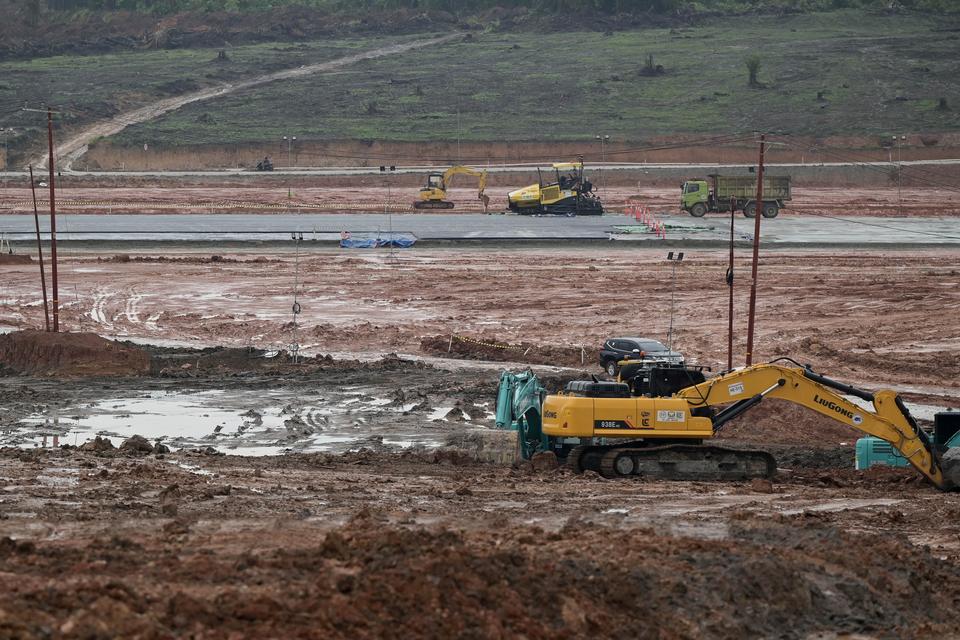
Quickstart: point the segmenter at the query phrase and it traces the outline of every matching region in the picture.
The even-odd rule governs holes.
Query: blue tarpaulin
[[[387,248],[391,247],[398,248],[409,248],[415,243],[416,239],[406,238],[379,238],[357,239],[347,238],[340,241],[340,248]]]

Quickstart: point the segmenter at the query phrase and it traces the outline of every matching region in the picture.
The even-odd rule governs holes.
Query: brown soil
[[[848,462],[853,460],[852,448],[855,441],[864,435],[853,429],[784,400],[774,399],[766,399],[759,405],[740,417],[728,423],[720,433],[720,438],[752,443],[763,446],[771,443],[823,447],[843,444],[851,448],[846,453]]]
[[[421,338],[420,348],[423,353],[445,357],[456,357],[477,360],[536,364],[581,366],[585,364],[593,365],[592,349],[588,350],[577,347],[528,343],[511,344],[503,341],[497,337],[484,334],[477,336],[467,336],[453,334]]]
[[[28,255],[2,253],[0,256],[0,265],[11,264],[29,264],[33,262],[32,257]]]
[[[97,262],[126,263],[169,263],[192,264],[231,263],[253,263],[260,264],[281,262],[279,260],[260,256],[248,259],[242,259],[234,257],[226,257],[221,255],[176,257],[172,256],[146,256],[123,254],[116,254],[109,257],[98,257]]]
[[[494,398],[499,366],[453,360],[422,362],[378,355],[390,351],[445,355],[451,333],[518,348],[503,349],[457,340],[457,355],[470,359],[536,352],[577,365],[584,344],[588,371],[566,370],[542,377],[552,392],[570,378],[597,373],[596,348],[610,334],[666,335],[672,286],[662,250],[565,248],[559,249],[456,249],[351,255],[323,250],[300,256],[301,303],[297,339],[312,353],[340,352],[294,365],[284,352],[270,358],[252,346],[290,345],[294,338],[289,307],[295,260],[287,253],[259,265],[255,255],[168,254],[132,260],[66,252],[60,273],[65,327],[93,326],[103,333],[226,344],[228,349],[133,348],[84,334],[60,336],[28,331],[0,337],[0,361],[49,373],[101,374],[124,362],[112,349],[130,350],[154,374],[131,379],[0,379],[0,432],[22,430],[35,416],[135,391],[221,391],[256,398],[287,390],[363,387],[373,397],[391,399],[374,422],[383,434],[406,419],[460,447],[386,454],[382,443],[344,455],[313,454],[244,458],[200,448],[162,454],[103,446],[0,450],[0,593],[0,637],[40,638],[437,637],[829,638],[839,636],[944,638],[960,635],[960,493],[937,492],[910,469],[852,470],[854,433],[810,412],[769,400],[723,430],[726,444],[770,449],[781,469],[771,483],[616,481],[529,465],[486,464],[478,430],[396,409],[406,404],[468,407]],[[910,401],[958,407],[958,322],[958,251],[940,248],[923,251],[769,251],[762,256],[755,359],[787,354],[845,382],[902,390]],[[690,358],[716,366],[725,361],[726,299],[724,251],[689,252],[677,274],[673,344]],[[43,321],[34,267],[5,267],[0,323],[36,327]],[[737,293],[737,363],[744,350],[746,291],[741,278]],[[93,355],[68,349],[89,342]]]
[[[156,456],[130,452],[32,451],[2,449],[0,467],[8,487],[0,511],[0,586],[5,594],[0,636],[21,638],[166,637],[312,637],[357,638],[456,637],[598,638],[809,637],[816,633],[903,637],[947,637],[960,632],[955,614],[960,590],[956,536],[960,505],[955,497],[901,481],[887,470],[859,485],[822,483],[816,474],[780,479],[771,484],[611,482],[575,476],[561,469],[525,475],[506,468],[442,456],[349,454],[345,456],[304,455],[254,459],[183,453]],[[208,472],[198,476],[178,464]]]
[[[66,377],[83,376],[132,376],[145,374],[149,371],[150,359],[146,352],[133,346],[125,346],[103,338],[93,333],[53,333],[27,330],[0,335],[0,370],[20,374]]]
[[[495,140],[487,141],[378,141],[345,139],[301,142],[289,159],[282,153],[272,158],[275,167],[340,167],[347,166],[378,167],[387,158],[395,165],[466,164],[486,166],[517,163],[549,163],[561,158],[572,159],[584,154],[584,142],[580,140],[527,140],[520,144]],[[264,143],[220,145],[151,145],[147,152],[140,146],[121,146],[107,139],[92,143],[88,152],[73,165],[75,169],[118,171],[146,170],[150,171],[222,168],[252,170],[263,155]],[[756,148],[754,144],[704,145],[694,136],[674,135],[611,143],[605,148],[612,163],[751,164],[756,162]],[[852,137],[833,141],[824,150],[826,157],[855,158],[855,162],[891,162],[892,158],[888,150],[878,146],[875,138]],[[819,159],[804,150],[813,145],[822,145],[822,140],[791,138],[791,148],[781,148],[767,156],[768,163],[792,163],[806,165],[822,180],[844,172],[842,167],[818,168]],[[960,133],[940,133],[937,147],[925,147],[918,135],[904,142],[900,158],[904,161],[955,158],[960,144]],[[951,168],[928,166],[920,170],[907,166],[903,176],[905,182],[920,172],[920,186],[942,181],[936,175]],[[891,173],[860,167],[862,176],[874,175],[888,183]],[[601,158],[588,154],[585,158],[594,173]],[[644,167],[636,171],[634,179],[651,179],[651,175]],[[607,173],[604,185],[616,175]],[[676,178],[665,184],[676,186]],[[402,173],[392,179],[402,181]]]
[[[150,183],[137,187],[91,187],[85,182],[62,188],[57,203],[58,211],[74,214],[149,213],[163,214],[216,213],[256,213],[263,214],[299,212],[315,214],[350,212],[382,212],[386,203],[392,211],[414,212],[412,207],[422,176],[410,176],[388,188],[377,177],[357,176],[336,179],[340,186],[320,186],[331,181],[318,175],[295,178],[292,199],[287,199],[287,186],[280,182],[268,183],[244,179],[226,180],[223,184],[200,186]],[[949,190],[906,186],[899,192],[896,186],[864,186],[841,176],[823,186],[798,186],[794,188],[792,202],[780,215],[889,216],[960,216],[960,205]],[[679,213],[679,191],[675,183],[666,186],[648,178],[636,181],[627,171],[625,176],[602,191],[604,206],[610,211],[624,211],[628,205],[644,204],[654,213]],[[535,176],[493,174],[486,193],[491,198],[489,212],[505,211],[508,192],[535,181]],[[32,212],[31,191],[20,184],[9,184],[0,190],[0,215]],[[475,189],[459,187],[449,190],[449,199],[455,203],[455,210],[437,210],[443,214],[484,211]],[[712,214],[706,220],[717,220]],[[841,186],[853,182],[854,186]]]
[[[400,253],[394,261],[378,251],[362,255],[322,249],[301,255],[298,342],[311,353],[407,353],[419,353],[423,339],[428,353],[444,356],[451,334],[492,339],[499,343],[549,348],[547,356],[578,366],[581,346],[586,349],[585,365],[596,367],[600,343],[612,335],[642,334],[665,340],[669,325],[671,271],[660,249],[566,247],[562,249],[432,249]],[[755,361],[786,354],[833,377],[870,388],[894,388],[955,407],[960,369],[959,319],[945,311],[958,305],[960,253],[952,249],[883,252],[765,251],[760,264]],[[60,271],[63,328],[93,330],[111,336],[187,340],[233,347],[286,348],[294,339],[291,310],[295,263],[292,253],[273,254],[280,263],[232,262],[97,262],[96,254],[65,253]],[[719,369],[726,364],[727,290],[723,279],[727,259],[723,250],[690,251],[676,274],[674,345],[690,359]],[[35,268],[12,265],[4,268],[4,305],[0,306],[0,324],[33,329],[44,325]],[[745,255],[736,263],[741,282],[735,290],[735,363],[743,362],[749,293],[745,282],[750,266]],[[207,258],[207,254],[166,252],[166,257]],[[224,258],[252,261],[257,254],[231,254]]]

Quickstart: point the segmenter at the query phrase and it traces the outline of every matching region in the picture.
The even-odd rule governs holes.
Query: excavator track
[[[566,466],[576,474],[580,474],[585,470],[582,466],[582,454],[592,447],[581,445],[573,448],[568,454],[566,460]]]
[[[743,480],[772,477],[776,471],[776,462],[772,455],[764,451],[734,449],[709,445],[681,444],[672,444],[663,446],[631,446],[627,445],[591,446],[582,446],[572,450],[568,459],[568,465],[577,473],[587,470],[593,470],[608,478],[639,476],[646,478],[703,481],[732,480]]]

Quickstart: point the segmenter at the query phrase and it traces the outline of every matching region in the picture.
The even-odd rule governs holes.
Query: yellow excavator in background
[[[412,204],[417,209],[454,209],[454,203],[446,200],[447,190],[451,186],[453,176],[463,174],[479,177],[478,198],[482,201],[486,213],[490,198],[484,193],[486,185],[487,175],[486,170],[479,170],[464,166],[456,165],[441,173],[432,173],[428,175],[427,184],[419,190],[419,199]]]
[[[772,362],[734,370],[706,380],[699,368],[656,368],[624,361],[618,381],[570,381],[563,392],[545,397],[542,406],[542,438],[556,449],[568,446],[567,463],[577,474],[589,469],[610,478],[635,475],[649,477],[701,480],[746,479],[772,476],[776,470],[775,459],[767,452],[706,445],[702,442],[715,436],[725,423],[760,403],[765,397],[778,398],[800,405],[889,443],[938,489],[956,489],[960,483],[960,448],[946,448],[921,429],[896,392],[887,390],[872,392],[847,385],[818,374],[792,360],[783,357]],[[845,396],[857,397],[870,405],[868,409]],[[783,359],[794,366],[776,364]],[[663,381],[673,389],[664,391]]]

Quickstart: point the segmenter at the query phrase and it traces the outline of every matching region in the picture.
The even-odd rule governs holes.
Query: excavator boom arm
[[[448,168],[443,174],[443,180],[444,190],[449,189],[452,183],[452,178],[456,175],[469,175],[479,177],[479,193],[481,197],[486,187],[487,173],[485,170],[478,170],[464,166],[458,165]]]
[[[741,413],[765,396],[778,398],[800,405],[860,431],[880,438],[891,444],[922,474],[938,487],[943,489],[950,488],[941,468],[939,455],[927,436],[916,424],[897,394],[892,391],[867,392],[831,380],[802,367],[789,367],[772,364],[764,364],[733,371],[679,391],[676,396],[686,399],[691,408],[729,406],[715,419],[714,428],[719,429],[725,421]],[[840,395],[837,390],[872,402],[872,408],[867,409]]]

